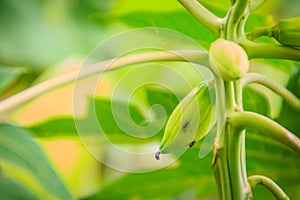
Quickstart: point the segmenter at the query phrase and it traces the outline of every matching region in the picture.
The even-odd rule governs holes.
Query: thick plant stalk
[[[281,85],[269,78],[261,74],[255,73],[249,73],[242,78],[242,87],[252,83],[258,83],[263,85],[267,87],[277,94],[281,96],[285,101],[298,110],[300,110],[300,100],[291,92]]]
[[[246,168],[244,164],[242,163],[245,163],[244,156],[245,147],[244,145],[245,131],[243,130],[239,130],[235,129],[228,124],[227,125],[226,129],[227,135],[227,144],[226,142],[227,147],[228,161],[232,192],[233,199],[249,200],[252,199],[252,192],[247,180]]]
[[[281,200],[288,200],[290,199],[286,194],[274,181],[267,177],[260,175],[254,175],[249,177],[248,178],[249,184],[251,185],[252,191],[258,185],[262,185],[268,189],[270,191],[271,191],[276,198],[276,199]]]
[[[232,199],[231,185],[230,180],[230,176],[228,170],[227,155],[225,149],[224,151],[224,147],[220,148],[217,148],[216,145],[214,151],[214,156],[213,160],[212,167],[216,181],[218,188],[219,195],[219,199],[222,200]]]
[[[252,199],[252,192],[247,180],[246,164],[245,153],[245,131],[236,129],[229,123],[228,119],[228,115],[236,110],[236,109],[243,110],[242,99],[242,95],[238,88],[241,88],[239,80],[234,82],[225,82],[227,96],[226,100],[227,106],[227,118],[225,132],[225,147],[227,155],[228,169],[230,176],[230,180],[232,195],[232,199],[245,200]]]
[[[88,66],[85,66],[83,70],[79,73],[79,71],[72,72],[58,77],[55,77],[32,87],[27,89],[0,102],[0,114],[9,111],[11,109],[21,105],[47,92],[76,80],[91,76],[97,73],[101,72],[114,70],[123,67],[135,64],[143,63],[147,62],[164,61],[175,61],[192,62],[200,64],[204,66],[209,66],[208,55],[206,51],[188,50],[179,50],[177,51],[161,51],[145,53],[140,54],[121,57],[116,59],[108,60]]]

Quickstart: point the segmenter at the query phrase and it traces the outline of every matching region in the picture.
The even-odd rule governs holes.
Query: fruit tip
[[[155,158],[156,160],[160,160],[160,156],[161,152],[159,151],[158,150],[155,154]]]

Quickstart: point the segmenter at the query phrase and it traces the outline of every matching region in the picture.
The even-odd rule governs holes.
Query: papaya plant
[[[196,40],[207,49],[200,50],[190,49],[150,49],[140,52],[137,46],[134,52],[124,52],[120,57],[90,64],[82,69],[49,79],[8,97],[0,101],[0,118],[3,122],[0,126],[0,199],[110,199],[168,199],[172,197],[194,199],[203,198],[196,194],[190,193],[190,189],[202,189],[199,193],[207,196],[201,184],[213,185],[213,180],[206,178],[210,160],[218,194],[218,199],[255,199],[256,186],[261,185],[271,192],[276,199],[286,199],[299,198],[300,158],[299,120],[300,106],[299,93],[300,29],[298,16],[264,23],[258,16],[255,22],[255,12],[264,4],[266,0],[231,0],[226,8],[216,6],[205,1],[189,0],[177,0],[189,12],[179,16],[193,24],[184,23],[174,28]],[[114,73],[120,76],[134,65],[161,62],[165,63],[174,62],[184,65],[190,63],[203,66],[212,76],[206,80],[196,80],[197,84],[193,89],[177,96],[164,89],[151,88],[145,89],[146,99],[139,100],[150,106],[158,103],[165,106],[166,119],[159,118],[160,113],[156,112],[151,124],[137,102],[126,104],[118,99],[92,98],[89,107],[89,112],[83,117],[72,116],[52,119],[35,124],[21,127],[10,121],[10,112],[47,93],[67,84],[95,75]],[[107,184],[98,185],[100,189],[95,192],[78,197],[68,187],[61,177],[55,171],[42,149],[34,138],[45,139],[59,137],[67,138],[71,136],[81,140],[85,146],[87,142],[104,141],[100,146],[109,146],[103,137],[89,136],[97,132],[104,132],[109,141],[137,146],[142,142],[153,146],[153,142],[161,141],[159,146],[151,156],[158,161],[150,160],[156,164],[170,158],[163,154],[175,155],[177,161],[168,167],[154,171],[141,169],[140,173],[126,175]],[[261,173],[248,163],[248,154],[254,157],[264,153],[268,155],[278,154],[287,169],[293,184],[288,184],[289,180],[283,180],[287,185],[279,184],[266,174],[268,169]],[[266,99],[254,86],[265,87],[283,99],[279,116],[275,120],[264,110]],[[130,112],[134,122],[144,127],[163,122],[163,127],[153,139],[137,139],[123,136],[127,131],[143,134],[138,127],[131,127],[127,113]],[[280,68],[291,73],[287,88],[258,71],[268,70],[271,65],[272,69]],[[8,77],[16,78],[21,71],[2,68],[0,78],[7,81],[0,81],[0,89],[8,91],[9,85]],[[112,17],[108,20],[120,20],[136,27],[137,21],[146,26],[142,19],[132,20],[131,16],[121,15]],[[109,161],[100,160],[98,156],[109,150],[93,150],[86,148],[95,158],[113,168]],[[208,157],[203,158],[201,151],[206,146],[208,152],[213,148]],[[197,33],[199,26],[207,38],[199,39]],[[92,61],[102,54],[95,50],[90,56]],[[91,125],[96,118],[101,125],[100,129]],[[105,16],[94,15],[95,19],[103,22]],[[104,46],[103,52],[109,52],[109,45]],[[200,146],[200,158],[195,153]],[[73,105],[77,97],[75,87]],[[172,23],[176,24],[176,19],[171,17]],[[162,42],[168,43],[163,37]],[[161,13],[156,16],[161,18]]]

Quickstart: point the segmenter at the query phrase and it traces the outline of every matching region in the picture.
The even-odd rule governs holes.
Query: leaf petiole
[[[150,52],[133,55],[126,56],[93,64],[85,67],[80,72],[76,71],[53,78],[32,87],[27,89],[0,102],[0,114],[6,113],[8,111],[32,100],[33,99],[54,89],[74,81],[87,77],[94,75],[97,73],[102,72],[109,71],[136,64],[148,62],[163,61],[176,61],[191,62],[200,64],[204,66],[210,66],[208,57],[208,53],[206,51],[192,50],[180,50],[176,51],[160,51]]]
[[[249,40],[245,38],[240,38],[238,42],[245,50],[247,53],[248,57],[250,60],[256,58],[265,58],[284,59],[298,61],[300,61],[300,49],[298,49],[286,46],[274,44],[261,43],[257,43]]]
[[[269,178],[265,176],[259,175],[254,175],[249,177],[248,176],[248,181],[252,189],[252,190],[258,185],[262,185],[272,192],[276,199],[281,200],[288,200],[290,199],[285,193],[274,181]]]
[[[255,73],[247,73],[242,79],[242,87],[244,87],[249,84],[254,83],[258,83],[265,86],[282,97],[288,103],[292,106],[298,110],[300,110],[300,101],[294,94],[278,83],[267,77],[261,74]]]
[[[276,122],[262,115],[252,112],[244,111],[242,112],[233,112],[228,115],[228,122],[234,129],[241,130],[249,128],[253,129],[260,132],[262,134],[267,137],[271,138],[288,147],[293,150],[299,154],[300,154],[300,139],[295,135]]]

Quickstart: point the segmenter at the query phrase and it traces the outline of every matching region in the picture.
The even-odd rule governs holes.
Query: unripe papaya
[[[215,114],[214,103],[214,93],[213,86],[206,81],[203,81],[199,86],[195,88],[186,96],[182,100],[177,106],[172,113],[167,123],[162,141],[161,140],[160,151],[156,153],[155,157],[159,160],[159,153],[166,154],[175,151],[185,149],[192,146],[207,134],[214,123],[215,123],[216,119],[214,115]]]

